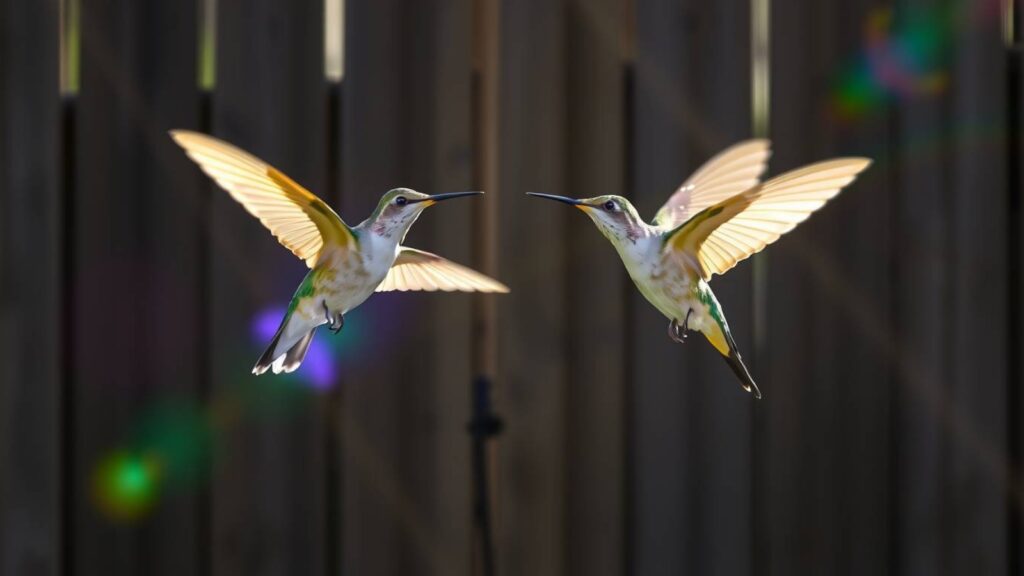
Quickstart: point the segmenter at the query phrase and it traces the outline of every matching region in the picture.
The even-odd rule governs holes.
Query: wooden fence
[[[820,574],[1018,574],[1024,572],[1022,517],[1021,271],[1022,105],[1021,3],[1014,2],[894,0],[349,0],[344,4],[344,80],[324,78],[324,0],[217,0],[214,84],[201,87],[209,42],[199,33],[209,14],[199,3],[164,0],[0,0],[0,573],[6,575],[483,574],[474,517],[469,422],[474,378],[489,377],[504,429],[488,452],[497,570],[501,575]],[[485,200],[456,202],[423,216],[409,242],[494,273],[514,291],[502,297],[428,294],[375,296],[337,339],[324,333],[329,366],[319,386],[247,374],[262,346],[258,318],[283,306],[304,270],[253,219],[207,181],[165,135],[170,127],[208,131],[261,156],[331,202],[350,223],[359,222],[385,190],[401,185],[431,192],[486,188]],[[581,215],[522,197],[531,190],[586,196],[623,192],[648,216],[699,163],[726,145],[756,134],[774,140],[771,174],[834,155],[867,154],[876,164],[854,186],[798,230],[713,284],[766,399],[756,403],[703,341],[680,347],[664,337],[664,321],[632,288],[614,252]],[[62,97],[58,81],[71,53],[78,59],[80,90]],[[107,493],[111,470],[131,498]],[[70,11],[80,23],[62,35]]]

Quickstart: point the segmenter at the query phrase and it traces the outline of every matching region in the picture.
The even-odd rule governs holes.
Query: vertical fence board
[[[430,368],[425,358],[385,354],[378,357],[383,369],[379,372],[366,368],[344,388],[345,408],[342,416],[344,477],[342,521],[342,574],[401,574],[416,551],[408,548],[416,543],[404,522],[410,517],[407,498],[397,481],[402,453],[402,435],[406,429],[399,421],[402,393],[394,384],[409,379],[411,387],[421,386],[419,375]],[[402,138],[412,132],[402,124],[407,116],[402,104],[412,94],[402,94],[404,44],[399,19],[403,16],[401,0],[346,1],[345,26],[345,69],[342,134],[342,206],[353,224],[372,211],[383,192],[399,186],[414,186],[410,179]],[[424,335],[422,316],[416,313],[417,322],[410,322],[399,337],[378,340],[380,346],[396,351],[414,348]],[[393,295],[376,295],[367,306],[389,298],[392,306],[400,305]],[[385,322],[399,322],[398,315],[373,322],[380,329]],[[400,370],[409,375],[405,378],[396,377]],[[410,295],[411,299],[421,300],[422,295]]]
[[[1009,284],[1008,304],[1016,314],[1012,319],[1010,343],[1016,346],[1007,351],[1011,358],[1019,357],[1024,350],[1024,307],[1020,298],[1024,280],[1024,226],[1021,221],[1024,210],[1024,1],[1014,0],[1011,4],[1012,9],[1011,34],[1012,44],[1009,48],[1007,104],[1009,133],[1007,138],[1009,175],[1007,195],[1010,206],[1009,218],[1011,235],[1010,262],[1011,280]],[[1010,573],[1020,573],[1024,564],[1024,473],[1024,397],[1021,392],[1024,381],[1024,370],[1018,362],[1010,361],[1010,377],[1007,403],[1011,434],[1010,442],[1014,449],[1013,457],[1016,465],[1016,484],[1011,488],[1010,531],[1010,544],[1015,549],[1009,561]]]
[[[422,386],[419,376],[430,368],[425,357],[398,353],[392,358],[387,354],[380,371],[365,369],[345,388],[345,410],[342,416],[344,464],[342,574],[401,574],[417,550],[408,549],[417,543],[404,521],[410,518],[409,499],[398,479],[402,455],[402,436],[407,430],[400,411],[403,396],[395,383],[408,380],[411,387]],[[402,93],[404,46],[402,24],[402,0],[364,1],[346,1],[345,68],[343,122],[342,126],[343,206],[353,224],[372,211],[383,192],[399,186],[414,186],[406,160],[408,148],[400,144],[412,131],[403,124],[408,116],[402,104],[413,95]],[[423,318],[418,313],[401,335],[378,344],[393,351],[412,349],[424,338]],[[398,307],[393,295],[376,295],[370,305],[389,298]],[[400,320],[390,317],[373,322],[378,326]],[[411,295],[419,301],[422,295]]]
[[[212,489],[213,574],[315,574],[324,571],[326,520],[324,457],[325,421],[311,389],[302,383],[307,365],[293,379],[272,375],[252,377],[249,370],[268,342],[255,337],[252,327],[258,315],[272,309],[283,310],[306,268],[224,192],[213,189],[209,213],[211,244],[208,261],[210,289],[210,372],[218,437]],[[227,0],[219,2],[217,17],[217,77],[211,118],[216,135],[261,157],[315,193],[326,194],[326,101],[324,97],[322,1],[306,0],[285,3],[269,0]],[[322,329],[316,338],[325,339],[333,336]]]
[[[570,217],[579,217],[562,207],[537,200],[526,202],[522,194],[527,191],[558,192],[564,190],[564,94],[565,4],[560,0],[531,0],[503,4],[501,18],[501,152],[501,197],[498,209],[501,223],[499,245],[501,277],[514,291],[500,300],[498,408],[507,425],[499,447],[500,468],[497,525],[498,573],[548,575],[561,574],[564,569],[564,432],[566,359],[564,227]]]
[[[934,574],[942,571],[943,490],[943,430],[948,421],[945,391],[948,381],[946,321],[949,233],[946,215],[949,209],[947,149],[936,133],[947,113],[948,97],[942,95],[901,104],[897,110],[896,132],[899,146],[894,152],[894,181],[898,189],[894,226],[900,233],[900,242],[895,248],[894,322],[899,360],[894,390],[893,463],[894,539],[893,572],[906,574]],[[923,9],[932,3],[909,0],[896,5],[903,14]]]
[[[660,384],[684,387],[688,445],[684,466],[692,483],[689,491],[688,540],[686,544],[685,571],[695,573],[747,574],[752,570],[751,538],[752,530],[752,410],[762,410],[766,406],[742,390],[736,378],[719,355],[700,334],[693,334],[692,345],[675,351],[684,358],[686,376],[679,381]],[[719,1],[714,3],[690,2],[685,6],[685,58],[683,66],[683,99],[692,108],[692,118],[679,128],[684,134],[686,151],[681,163],[690,173],[709,158],[731,144],[751,136],[750,35],[739,23],[750,23],[750,4],[745,0]],[[711,281],[738,345],[757,382],[760,373],[753,361],[753,265],[750,261]]]
[[[627,330],[631,345],[632,416],[631,446],[633,467],[630,496],[633,502],[632,571],[643,575],[678,574],[685,571],[686,546],[691,537],[686,520],[692,512],[685,496],[691,490],[686,465],[688,438],[687,423],[679,416],[685,408],[688,389],[682,353],[665,335],[666,320],[635,291],[631,291],[632,320]],[[685,13],[680,3],[666,0],[636,2],[636,46],[635,51],[632,149],[631,154],[633,201],[641,215],[652,215],[685,178],[686,127],[693,119],[693,111],[684,95],[684,41],[679,31],[684,29]]]
[[[997,13],[989,14],[978,4],[963,5],[956,17],[966,24],[957,32],[950,90],[952,102],[952,166],[950,214],[950,257],[955,273],[948,281],[953,294],[942,313],[947,316],[952,380],[949,398],[954,408],[948,461],[949,513],[945,566],[954,573],[1000,573],[1006,570],[1008,555],[1006,508],[1008,504],[1009,468],[1005,404],[1007,399],[1007,340],[1009,333],[1006,311],[1008,236],[1003,215],[1007,212],[1005,147],[1006,113],[1006,54]]]
[[[464,427],[468,417],[470,297],[464,294],[392,294],[375,296],[374,323],[388,334],[376,340],[375,362],[361,368],[346,389],[345,435],[344,568],[357,573],[462,574],[469,570],[469,472]],[[346,214],[368,214],[385,191],[403,185],[429,194],[468,189],[471,183],[471,117],[470,6],[467,0],[349,2],[343,136],[344,203]],[[424,214],[408,236],[407,243],[468,264],[471,250],[469,217],[474,199],[444,203]]]
[[[199,331],[199,216],[196,180],[165,132],[172,127],[195,127],[199,118],[199,103],[195,80],[196,16],[194,6],[175,3],[100,2],[87,0],[82,3],[81,91],[77,108],[74,242],[74,460],[74,571],[82,573],[129,574],[192,574],[200,572],[197,502],[191,493],[175,493],[176,462],[155,439],[145,436],[159,407],[170,400],[188,402],[199,391]],[[106,511],[97,503],[95,473],[102,460],[122,449],[145,464],[164,497],[133,531],[118,525],[118,512]],[[100,481],[117,499],[119,475]]]
[[[836,552],[837,536],[833,529],[837,479],[829,455],[837,434],[825,424],[834,416],[829,411],[838,384],[831,368],[836,350],[835,337],[826,330],[834,314],[812,282],[809,272],[801,266],[799,245],[813,243],[831,244],[831,237],[820,213],[768,249],[765,256],[768,266],[766,338],[762,374],[765,391],[766,431],[757,435],[764,439],[767,469],[761,487],[766,510],[757,534],[768,546],[769,574],[810,573],[835,573],[838,568],[832,561]],[[814,128],[819,122],[821,87],[810,80],[818,62],[827,59],[833,48],[818,47],[809,52],[814,26],[826,27],[815,18],[819,15],[810,2],[771,3],[771,136],[775,149],[770,172],[771,176],[825,155],[826,134]]]
[[[434,383],[425,402],[431,409],[429,463],[422,463],[423,472],[432,474],[422,495],[428,508],[428,530],[437,535],[438,552],[443,561],[429,572],[440,575],[465,575],[470,573],[471,550],[471,498],[470,441],[466,427],[471,415],[470,397],[473,297],[466,294],[436,294],[431,297],[427,352],[435,358],[432,376]],[[434,193],[472,189],[473,165],[472,0],[437,0],[426,2],[416,0],[418,19],[427,22],[417,36],[433,54],[433,65],[420,69],[416,82],[431,94],[419,112],[428,118],[419,146],[433,150],[423,169],[426,186]],[[423,246],[467,266],[473,263],[474,243],[483,241],[473,236],[472,218],[475,202],[482,202],[481,197],[448,203],[424,220]],[[482,296],[498,300],[503,296]]]
[[[63,302],[62,297],[62,196],[61,109],[58,90],[59,5],[57,1],[23,2],[12,0],[0,2],[0,463],[0,572],[7,574],[57,575],[65,564],[61,554],[62,515],[61,408]]]
[[[888,403],[891,362],[889,197],[885,184],[887,113],[884,106],[869,109],[848,123],[834,111],[836,80],[859,55],[863,47],[861,29],[872,13],[870,2],[835,4],[795,2],[772,4],[772,133],[775,151],[772,174],[836,155],[868,155],[880,162],[823,211],[768,250],[768,324],[766,328],[766,429],[757,432],[766,453],[760,500],[765,500],[757,537],[767,540],[767,559],[771,573],[881,573],[888,562]]]
[[[624,569],[625,471],[625,331],[625,281],[621,261],[586,216],[570,213],[565,238],[567,253],[574,255],[565,261],[567,319],[566,430],[566,544],[564,573],[586,575],[618,574]],[[568,49],[566,99],[575,105],[567,106],[566,164],[567,176],[565,189],[557,192],[576,197],[589,197],[608,194],[625,194],[625,105],[622,24],[624,9],[618,0],[584,1],[574,0],[567,5]],[[535,206],[535,210],[560,210],[553,206]]]

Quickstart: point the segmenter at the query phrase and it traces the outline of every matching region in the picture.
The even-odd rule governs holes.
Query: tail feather
[[[748,392],[752,393],[756,399],[761,399],[762,395],[760,391],[742,360],[738,351],[734,350],[728,355],[723,357],[729,366],[740,380],[743,388]]]
[[[314,327],[283,355],[278,358],[277,362],[273,365],[274,373],[290,373],[297,369],[302,363],[307,353],[316,331]]]
[[[318,325],[310,325],[294,319],[292,315],[288,313],[282,321],[274,337],[253,368],[252,373],[259,376],[270,370],[275,374],[292,372],[300,366],[307,352]]]
[[[703,334],[722,356],[739,379],[744,390],[753,394],[757,399],[761,399],[761,394],[749,371],[743,362],[733,337],[723,322],[715,322]]]

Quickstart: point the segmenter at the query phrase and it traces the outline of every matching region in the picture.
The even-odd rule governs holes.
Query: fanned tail
[[[300,366],[304,359],[315,334],[317,325],[310,326],[294,326],[300,322],[294,320],[292,314],[290,313],[285,316],[274,337],[253,368],[252,373],[259,376],[270,370],[275,374],[292,372]]]

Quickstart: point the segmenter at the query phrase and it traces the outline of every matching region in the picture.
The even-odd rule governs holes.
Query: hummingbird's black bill
[[[583,203],[579,200],[572,198],[561,196],[541,193],[527,192],[526,195],[542,198],[553,200],[575,206],[581,206]]]
[[[484,194],[484,191],[466,191],[464,192],[457,192],[437,194],[418,200],[410,201],[410,203],[426,201],[429,201],[434,203],[442,201],[461,197]]]

